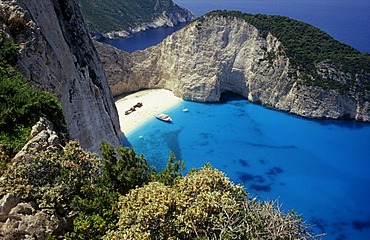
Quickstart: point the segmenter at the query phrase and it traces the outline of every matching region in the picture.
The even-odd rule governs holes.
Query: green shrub
[[[166,165],[166,167],[163,171],[156,173],[153,171],[151,171],[150,181],[158,182],[162,183],[166,185],[173,185],[174,181],[179,178],[183,176],[182,172],[185,168],[185,164],[183,160],[176,160],[175,154],[172,152],[170,152],[168,161]]]
[[[2,75],[0,77],[0,113],[0,143],[14,152],[18,152],[24,145],[27,142],[31,127],[38,121],[40,117],[45,117],[54,123],[57,131],[64,131],[66,129],[61,105],[59,103],[58,99],[49,92],[36,89],[25,83],[19,73],[12,76]]]
[[[148,167],[146,159],[143,155],[137,155],[132,148],[118,147],[116,150],[104,141],[101,146],[100,151],[103,157],[101,161],[101,173],[98,178],[93,184],[89,183],[82,187],[81,192],[75,196],[72,202],[72,208],[80,214],[74,221],[74,229],[66,235],[67,238],[76,239],[101,239],[105,234],[107,230],[115,230],[118,219],[119,210],[118,205],[119,196],[127,194],[132,189],[143,186],[151,181],[156,180],[163,182],[167,184],[171,184],[180,176],[183,169],[183,161],[176,161],[173,153],[170,154],[169,160],[166,169],[159,173],[155,173],[153,169]]]
[[[62,108],[57,98],[49,92],[36,89],[25,82],[20,74],[15,71],[12,67],[15,63],[17,58],[18,48],[16,44],[9,39],[5,38],[4,34],[0,34],[0,122],[0,143],[13,154],[19,151],[24,145],[28,141],[28,137],[32,126],[38,121],[40,117],[45,117],[53,123],[57,131],[65,131],[66,129]]]
[[[146,160],[143,155],[138,156],[132,148],[124,147],[119,146],[117,149],[118,155],[113,147],[109,145],[105,142],[103,142],[100,148],[100,151],[103,157],[102,170],[101,180],[105,185],[114,190],[122,194],[126,193],[137,186],[141,186],[148,181],[149,175],[149,168]]]
[[[9,154],[6,150],[4,146],[0,144],[0,176],[2,176],[2,175],[7,168],[7,164],[10,162],[10,158]]]
[[[106,239],[306,239],[312,237],[299,215],[293,212],[283,214],[274,202],[262,202],[246,198],[247,194],[242,186],[233,184],[224,174],[208,165],[200,169],[191,171],[183,178],[179,171],[182,164],[175,161],[174,154],[170,154],[168,166],[162,173],[157,175],[149,170],[144,157],[136,155],[133,149],[119,147],[116,152],[113,147],[103,142],[101,149],[104,159],[98,159],[97,155],[84,151],[76,141],[71,141],[62,149],[49,149],[9,168],[1,178],[0,189],[2,193],[13,193],[25,202],[35,202],[38,208],[57,213],[61,216],[66,216],[73,212],[76,214],[73,223],[73,228],[62,237],[67,239]],[[151,177],[156,177],[163,182],[148,182]],[[48,236],[53,240],[59,236]],[[128,177],[121,176],[122,170]],[[135,171],[137,166],[141,171]]]
[[[235,219],[228,219],[227,216],[232,215],[243,214],[239,206],[245,201],[246,193],[241,185],[235,185],[221,172],[210,167],[205,167],[201,169],[191,172],[177,182],[174,187],[177,196],[176,201],[177,210],[175,223],[178,237],[183,238],[196,238],[199,236],[210,238],[225,239],[226,236],[237,236],[243,223]],[[244,236],[240,232],[238,236]]]
[[[51,209],[64,216],[71,210],[70,204],[75,195],[78,195],[84,185],[94,182],[98,175],[99,160],[96,154],[89,153],[82,149],[77,142],[71,141],[61,150],[51,149],[38,153],[33,157],[29,157],[26,161],[14,165],[5,172],[3,181],[0,182],[0,186],[4,192],[12,192],[23,201],[28,202],[35,202],[39,209]]]
[[[172,239],[174,230],[172,222],[176,204],[175,197],[176,197],[170,187],[158,182],[151,182],[149,184],[131,191],[129,194],[120,198],[119,211],[118,232],[111,231],[107,236],[106,239]]]
[[[6,74],[6,71],[9,66],[14,66],[17,60],[17,57],[19,48],[17,44],[6,37],[4,32],[0,32],[0,61],[1,75]]]
[[[125,194],[131,189],[144,184],[148,182],[149,174],[149,169],[146,160],[142,155],[138,156],[132,148],[118,147],[116,150],[106,142],[102,142],[100,150],[102,156],[101,163],[101,173],[95,182],[86,184],[82,189],[80,193],[75,196],[72,202],[72,207],[75,211],[79,212],[79,216],[74,221],[74,229],[66,235],[67,238],[76,239],[101,239],[108,229],[114,229],[118,220],[118,213],[117,208],[118,198],[120,194]]]

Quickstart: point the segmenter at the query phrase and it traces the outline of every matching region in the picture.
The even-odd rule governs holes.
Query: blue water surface
[[[234,182],[244,184],[251,197],[256,195],[261,199],[278,200],[284,210],[294,209],[302,215],[308,224],[315,224],[314,230],[318,233],[326,232],[326,240],[342,239],[365,240],[370,238],[370,124],[342,121],[321,121],[305,119],[252,104],[243,99],[228,96],[223,104],[206,104],[186,102],[168,112],[174,120],[171,125],[154,119],[126,138],[138,153],[144,153],[150,163],[159,170],[164,168],[168,158],[169,151],[173,151],[179,159],[185,160],[187,168],[200,167],[209,162],[215,167],[225,172]],[[345,1],[341,0],[174,0],[181,6],[188,8],[198,16],[215,9],[239,10],[250,13],[260,13],[284,15],[307,22],[327,32],[335,38],[365,52],[370,52],[370,0]],[[179,28],[161,28],[136,34],[132,38],[111,40],[106,42],[129,52],[155,45],[168,35]],[[189,108],[188,112],[182,112],[183,107]]]
[[[255,14],[258,13],[282,15],[311,24],[327,32],[336,39],[349,45],[361,51],[370,53],[370,0],[356,0],[352,1],[344,0],[175,0],[176,3],[192,11],[196,16],[200,16],[210,11],[219,9],[224,10],[238,10],[243,12]],[[144,32],[135,33],[133,37],[114,39],[101,39],[100,41],[110,44],[124,51],[131,52],[138,50],[142,50],[150,46],[156,45],[169,35],[185,26],[184,23],[174,27],[164,27],[155,29],[151,29]]]
[[[235,183],[244,184],[251,196],[257,196],[262,200],[276,200],[283,204],[282,209],[289,210],[293,209],[301,213],[308,224],[314,224],[316,233],[326,232],[327,236],[323,239],[370,239],[370,194],[368,190],[370,185],[370,140],[370,125],[355,122],[333,121],[319,121],[305,119],[252,104],[242,99],[236,99],[218,104],[207,104],[186,102],[167,112],[174,119],[173,123],[166,123],[154,119],[127,137],[129,141],[138,153],[144,153],[150,164],[160,170],[165,167],[169,151],[173,151],[178,159],[184,159],[188,170],[202,166],[207,162],[227,174]],[[189,112],[184,112],[182,108],[188,108]]]
[[[116,47],[117,48],[123,50],[127,52],[133,52],[139,50],[143,50],[148,47],[156,45],[162,41],[165,37],[171,34],[180,29],[186,25],[184,22],[178,25],[173,27],[162,27],[155,29],[150,29],[143,32],[134,33],[133,36],[127,38],[109,39],[99,39],[100,42],[106,43]]]

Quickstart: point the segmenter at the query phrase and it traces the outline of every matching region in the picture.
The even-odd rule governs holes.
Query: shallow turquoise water
[[[221,104],[206,104],[186,102],[168,112],[174,120],[171,124],[154,119],[127,138],[138,153],[144,153],[150,164],[155,166],[159,170],[164,168],[170,150],[176,153],[177,158],[185,160],[187,170],[193,167],[201,167],[208,161],[215,167],[223,171],[236,183],[243,183],[251,196],[257,195],[261,199],[279,200],[285,210],[294,209],[303,215],[309,224],[316,224],[315,231],[329,234],[323,239],[370,239],[370,194],[368,190],[370,185],[370,125],[353,122],[331,121],[318,121],[305,119],[252,104],[245,100],[232,98]],[[188,112],[181,111],[184,107],[189,108]]]
[[[370,124],[334,121],[317,121],[304,119],[251,104],[244,100],[237,99],[223,104],[204,104],[184,102],[183,105],[168,112],[175,119],[172,125],[154,119],[143,127],[128,137],[129,142],[134,146],[137,152],[145,154],[152,165],[161,170],[166,163],[169,151],[174,151],[179,159],[184,159],[188,168],[202,166],[207,161],[224,172],[236,183],[243,183],[252,196],[258,195],[260,199],[279,200],[285,210],[294,209],[302,214],[307,223],[316,225],[316,232],[327,232],[326,240],[343,239],[363,240],[370,239]],[[305,21],[326,31],[335,38],[346,43],[364,52],[369,52],[370,25],[370,1],[366,0],[345,1],[341,0],[301,0],[297,1],[281,0],[202,0],[174,0],[180,5],[188,8],[198,16],[214,9],[234,9],[247,12],[285,15],[295,19]],[[127,51],[133,51],[157,44],[160,40],[177,29],[161,28],[137,34],[133,38],[112,40],[108,43]],[[190,108],[189,112],[182,112],[183,107]]]

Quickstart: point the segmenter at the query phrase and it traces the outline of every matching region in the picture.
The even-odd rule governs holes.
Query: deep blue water
[[[180,29],[187,24],[182,23],[174,27],[163,27],[155,29],[150,29],[144,32],[140,32],[133,34],[133,36],[128,38],[112,39],[100,39],[99,41],[109,44],[127,52],[131,52],[144,49],[150,46],[156,45],[162,41],[165,37]]]
[[[176,3],[192,11],[196,16],[200,16],[212,10],[220,9],[223,10],[238,10],[249,13],[263,13],[268,14],[283,15],[309,23],[327,32],[336,39],[340,41],[348,44],[363,52],[370,52],[370,0],[354,0],[350,1],[346,0],[175,0]],[[152,29],[142,33],[135,33],[134,37],[116,40],[101,40],[125,51],[130,52],[141,50],[159,43],[163,38],[184,26],[183,24],[172,28],[164,28]]]
[[[168,112],[174,120],[171,125],[154,119],[127,137],[138,153],[144,153],[150,164],[155,166],[158,170],[162,169],[167,161],[169,151],[175,152],[177,158],[185,160],[187,170],[193,167],[201,167],[208,161],[215,167],[225,172],[234,182],[244,184],[248,192],[253,196],[257,195],[261,199],[278,200],[284,210],[296,209],[309,224],[314,224],[316,233],[326,232],[327,236],[323,239],[370,239],[370,124],[340,121],[321,121],[305,119],[252,104],[245,100],[237,98],[229,98],[226,102],[218,104],[206,104],[186,102]],[[370,52],[370,1],[275,0],[175,0],[175,2],[190,9],[198,16],[212,9],[237,9],[246,12],[257,13],[280,14],[308,22],[328,32],[337,39],[346,42],[362,51]],[[117,46],[123,50],[132,51],[156,44],[175,29],[163,28],[138,34],[127,40],[116,40],[109,43]],[[189,108],[188,112],[182,112],[183,107]]]

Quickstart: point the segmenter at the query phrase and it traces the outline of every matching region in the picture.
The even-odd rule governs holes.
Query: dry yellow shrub
[[[191,172],[182,178],[178,178],[172,187],[156,182],[152,182],[145,186],[130,191],[127,195],[120,198],[120,209],[118,227],[117,231],[109,231],[104,239],[229,239],[306,239],[310,238],[314,239],[307,230],[302,221],[295,213],[285,214],[280,211],[273,202],[262,202],[247,198],[243,186],[233,184],[222,172],[210,167],[205,167],[199,170]]]

